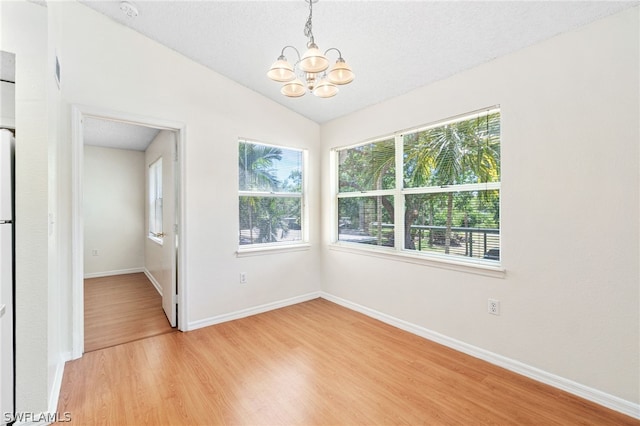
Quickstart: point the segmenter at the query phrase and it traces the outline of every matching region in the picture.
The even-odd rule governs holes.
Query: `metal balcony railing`
[[[500,231],[496,228],[462,227],[451,227],[451,233],[449,245],[449,254],[492,260],[500,260]],[[361,230],[340,228],[339,237],[340,241],[389,246],[393,246],[393,224],[370,222],[368,232]],[[445,253],[446,241],[446,227],[430,225],[411,225],[411,236],[416,250],[440,253]],[[380,236],[376,232],[377,227],[381,229]]]
[[[457,254],[472,257],[476,257],[495,260],[499,260],[499,248],[500,240],[499,229],[493,228],[457,227],[451,227],[451,238],[449,250],[450,254]],[[444,246],[445,240],[446,226],[413,225],[411,227],[417,251],[422,251],[423,247]]]

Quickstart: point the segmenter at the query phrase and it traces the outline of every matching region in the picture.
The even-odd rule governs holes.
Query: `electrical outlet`
[[[500,315],[500,304],[499,300],[492,299],[488,299],[488,313],[491,314],[496,315]]]
[[[93,249],[92,252],[92,256],[97,256],[99,255],[99,251],[97,249]]]
[[[243,284],[247,283],[247,277],[246,272],[240,272],[240,283]]]

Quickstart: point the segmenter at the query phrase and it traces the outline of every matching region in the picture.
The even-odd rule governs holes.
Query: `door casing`
[[[177,196],[176,213],[178,228],[177,232],[179,240],[176,265],[177,269],[177,278],[176,285],[179,290],[177,299],[178,307],[178,329],[185,332],[188,328],[187,284],[185,263],[186,229],[184,216],[185,206],[185,190],[184,161],[186,148],[185,143],[185,124],[180,122],[152,118],[124,112],[115,111],[99,107],[74,104],[71,109],[71,148],[72,152],[71,197],[72,204],[71,213],[71,239],[72,261],[71,275],[72,315],[72,359],[81,358],[84,351],[84,267],[83,263],[84,243],[83,212],[82,206],[83,200],[83,118],[88,117],[121,122],[172,131],[176,133],[177,151],[176,175],[179,182],[176,186]]]

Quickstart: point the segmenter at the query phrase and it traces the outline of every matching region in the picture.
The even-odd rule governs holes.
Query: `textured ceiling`
[[[280,95],[280,85],[266,78],[266,72],[285,45],[294,45],[302,51],[307,41],[302,32],[308,15],[308,3],[303,0],[275,1],[133,1],[139,12],[137,18],[129,18],[119,9],[120,1],[88,1],[82,3],[210,68],[219,73],[319,123],[325,122],[452,75],[634,5],[639,2],[583,1],[343,1],[321,0],[313,5],[313,29],[316,42],[322,50],[332,47],[338,47],[356,75],[354,82],[342,88],[335,98],[321,99],[308,94],[296,100]]]
[[[107,120],[98,119],[87,117],[83,121],[84,130],[83,137],[85,144],[94,146],[141,151],[145,151],[149,145],[157,135],[160,130],[143,126]]]

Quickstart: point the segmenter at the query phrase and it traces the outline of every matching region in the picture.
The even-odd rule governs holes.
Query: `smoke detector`
[[[126,1],[122,1],[120,4],[120,10],[130,18],[134,18],[138,16],[138,11],[136,7],[133,3]]]

